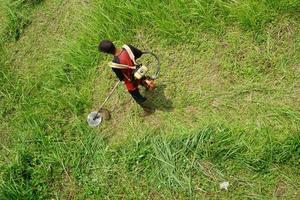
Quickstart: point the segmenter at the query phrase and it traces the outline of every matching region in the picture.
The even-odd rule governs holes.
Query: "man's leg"
[[[140,104],[146,101],[147,99],[140,94],[139,89],[134,89],[136,90],[129,91],[129,92],[135,101],[139,104]]]
[[[148,100],[147,102],[147,98],[144,97],[140,94],[139,89],[134,89],[136,90],[130,91],[129,92],[133,98],[143,109],[145,113],[146,114],[150,114],[154,112],[154,109],[150,107]]]

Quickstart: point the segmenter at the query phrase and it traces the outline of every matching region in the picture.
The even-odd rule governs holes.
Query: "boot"
[[[147,100],[139,104],[143,109],[143,112],[139,115],[142,117],[148,116],[154,113],[155,111],[154,107],[153,107],[149,101],[150,100]]]

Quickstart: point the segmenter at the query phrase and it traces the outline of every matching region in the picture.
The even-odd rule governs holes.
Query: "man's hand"
[[[154,84],[154,80],[150,79],[146,79],[145,82],[147,85],[149,90],[151,91],[155,89],[156,87],[155,82]]]

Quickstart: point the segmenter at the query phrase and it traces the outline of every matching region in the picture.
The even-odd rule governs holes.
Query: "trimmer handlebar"
[[[155,74],[151,76],[153,77],[150,78],[154,79],[157,79],[159,75],[160,71],[160,60],[158,56],[152,52],[148,51],[144,51],[146,52],[142,52],[142,54],[148,54],[154,56],[157,61],[157,68]]]

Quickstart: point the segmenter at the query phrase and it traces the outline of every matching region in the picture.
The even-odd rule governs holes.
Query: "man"
[[[128,91],[136,102],[142,107],[144,111],[143,116],[149,115],[155,111],[150,105],[146,98],[140,94],[138,86],[141,85],[147,89],[152,90],[155,88],[154,81],[148,77],[144,77],[138,80],[134,78],[133,73],[134,69],[128,67],[124,69],[112,68],[112,69],[121,82],[123,81]],[[131,59],[129,54],[126,49],[122,48],[116,48],[112,41],[108,40],[102,40],[98,47],[99,51],[105,53],[113,55],[113,63],[115,63],[134,67],[135,62]],[[130,49],[136,60],[142,56],[143,52],[131,45],[127,45]]]

